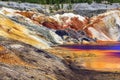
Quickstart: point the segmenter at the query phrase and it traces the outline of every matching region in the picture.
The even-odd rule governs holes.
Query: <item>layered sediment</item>
[[[102,72],[98,71],[93,71],[85,70],[88,68],[84,68],[78,63],[80,63],[85,67],[81,62],[78,55],[73,56],[74,52],[75,51],[70,51],[66,49],[60,48],[55,48],[52,46],[64,45],[68,43],[70,43],[71,42],[66,40],[61,36],[57,34],[56,35],[56,31],[62,30],[63,32],[68,30],[68,33],[70,32],[73,37],[72,33],[73,34],[79,32],[77,31],[82,31],[86,33],[85,36],[86,36],[91,39],[97,38],[98,41],[107,41],[105,42],[113,41],[115,42],[120,41],[120,10],[118,9],[111,10],[109,11],[90,18],[88,16],[84,16],[72,13],[68,13],[52,15],[47,15],[39,12],[35,10],[28,10],[32,5],[33,4],[29,5],[28,4],[29,8],[25,10],[23,5],[22,9],[17,10],[18,6],[19,5],[13,6],[15,9],[3,7],[3,5],[12,7],[13,3],[8,3],[10,4],[3,4],[1,8],[0,9],[0,70],[1,70],[0,74],[0,79],[4,80],[9,79],[22,79],[29,80],[27,79],[40,80],[38,79],[45,80],[95,80],[93,79],[99,80],[103,79],[101,80],[118,79],[115,77],[119,76],[119,73],[115,73],[109,72],[106,74]],[[66,36],[71,38],[69,39],[71,40],[75,38],[78,42],[80,37],[81,38],[80,34],[75,34],[74,38],[69,35]],[[94,68],[99,67],[94,64],[93,65],[91,68],[94,67]],[[74,4],[74,6],[77,11],[77,5],[75,6]],[[78,59],[75,62],[74,57]],[[113,75],[114,74],[117,76],[110,76],[108,75]],[[88,63],[84,65],[88,65],[91,63]],[[69,31],[69,30],[73,30],[73,32]],[[92,43],[94,44],[92,45],[96,44],[98,43]],[[103,43],[99,43],[97,44],[101,44]],[[98,69],[94,69],[92,70],[96,70]],[[39,8],[34,7],[37,9]],[[57,55],[58,57],[54,56]],[[72,43],[75,44],[75,42]],[[102,76],[105,75],[104,77]]]

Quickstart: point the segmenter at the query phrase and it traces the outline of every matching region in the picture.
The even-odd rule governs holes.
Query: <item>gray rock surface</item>
[[[36,10],[42,13],[44,13],[45,9],[44,6],[43,6],[39,4],[25,3],[12,2],[10,1],[11,2],[6,2],[0,1],[0,6],[8,7],[16,9],[25,10]]]
[[[96,16],[99,14],[103,13],[107,11],[106,9],[101,9],[97,10],[74,10],[75,13],[80,15],[89,17]]]
[[[1,57],[3,54],[4,58],[6,54],[9,55],[13,55],[9,58],[12,58],[12,60],[15,60],[15,63],[9,62],[8,65],[5,61],[5,64],[3,60],[3,62],[0,62],[0,80],[75,80],[73,79],[78,80],[80,79],[80,76],[79,76],[73,72],[72,71],[66,63],[61,59],[45,51],[38,49],[26,44],[16,41],[8,39],[7,39],[0,37],[0,45],[4,46],[7,50],[6,53],[0,54]],[[19,59],[15,58],[18,57]],[[7,60],[7,58],[4,59]]]
[[[82,3],[72,4],[72,9],[70,9],[74,11],[74,12],[83,16],[88,16],[89,17],[105,12],[107,10],[111,9],[120,8],[120,4],[118,3],[107,4],[97,3],[93,2],[95,3],[90,4],[86,3]],[[11,2],[6,2],[0,1],[0,6],[8,7],[16,9],[25,10],[34,10],[39,12],[48,14],[50,11],[49,10],[49,6],[47,6],[39,4],[25,3],[12,2],[10,1]],[[68,10],[69,6],[68,4],[64,4],[63,9],[64,10]],[[52,6],[53,8],[53,5]],[[87,14],[88,13],[90,14]]]
[[[86,16],[91,17],[96,15],[107,11],[107,10],[120,8],[120,4],[118,3],[109,4],[95,3],[90,4],[86,3],[79,3],[77,4],[73,4],[73,8],[74,12],[77,12],[75,13],[79,14],[83,16]],[[88,13],[89,13],[89,14],[88,15]]]
[[[29,29],[36,32],[36,33],[41,35],[45,37],[50,43],[51,45],[56,44],[63,44],[63,41],[60,36],[59,36],[52,30],[45,27],[41,25],[41,26],[33,23],[31,22],[29,21],[31,20],[28,20],[25,18],[21,16],[17,16],[19,15],[15,16],[14,15],[11,17],[10,18],[18,23],[19,23],[23,25],[24,25]]]

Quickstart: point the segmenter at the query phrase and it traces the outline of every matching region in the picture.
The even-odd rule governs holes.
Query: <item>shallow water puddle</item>
[[[97,45],[65,45],[61,47],[57,48],[54,49],[56,50],[50,50],[51,53],[61,56],[66,59],[68,58],[78,66],[80,66],[85,69],[93,70],[104,71],[118,71],[119,73],[120,69],[120,44],[118,43],[112,43],[108,45],[107,43],[107,45],[105,44],[99,45],[101,44]]]

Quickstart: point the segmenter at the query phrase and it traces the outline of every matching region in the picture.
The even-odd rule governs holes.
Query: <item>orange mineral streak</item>
[[[50,20],[52,21],[47,20],[49,21],[45,21],[41,24],[44,26],[52,29],[57,29],[55,30],[59,29],[62,29],[62,26],[59,25],[58,22],[52,19]]]
[[[0,36],[7,37],[5,38],[10,38],[16,40],[29,44],[35,47],[39,48],[44,47],[42,48],[48,47],[46,45],[41,42],[40,42],[35,38],[33,38],[37,36],[38,35],[33,34],[32,32],[25,28],[25,26],[23,26],[14,22],[2,15],[0,15]],[[34,37],[31,36],[33,35]],[[38,38],[40,37],[36,37]]]
[[[90,19],[90,25],[89,23],[88,27],[93,27],[99,31],[100,30],[105,30],[103,29],[105,26],[105,22],[104,24],[103,20],[105,16],[98,16],[96,17],[94,19],[94,17]]]
[[[120,72],[120,61],[119,63],[120,59],[115,57],[111,57],[103,56],[104,57],[99,57],[95,58],[90,61],[85,63],[87,68],[93,70],[106,71],[116,71]],[[88,64],[89,64],[89,65],[88,66]]]
[[[16,55],[14,54],[16,53],[11,52],[4,47],[0,45],[0,63],[8,64],[12,65],[16,65],[23,66],[30,67],[34,68],[34,66],[30,64],[27,63],[21,59]]]
[[[89,19],[89,23],[84,26],[84,28],[83,28],[87,35],[91,37],[94,37],[94,35],[92,35],[90,31],[87,29],[90,27],[92,27],[98,31],[104,31],[102,32],[107,34],[105,30],[107,29],[104,29],[105,25],[104,21],[103,23],[103,18],[106,16],[95,16],[97,17],[93,17]]]
[[[60,29],[63,27],[61,26],[60,26],[58,22],[53,19],[49,17],[39,13],[39,14],[35,12],[27,11],[23,11],[19,12],[15,12],[22,15],[30,19],[35,23],[39,25],[42,25],[49,28],[54,29]]]
[[[80,30],[84,28],[89,22],[89,19],[86,17],[84,21],[81,21],[77,18],[79,17],[75,17],[71,18],[70,19],[69,23],[67,20],[69,19],[69,16],[61,17],[60,20],[61,18],[61,22],[57,21],[52,18],[51,18],[48,16],[42,15],[44,14],[39,14],[34,12],[28,11],[18,11],[20,12],[15,12],[22,15],[32,20],[36,23],[41,24],[46,27],[53,29],[63,29],[68,28],[68,27],[76,30]]]
[[[16,13],[21,15],[30,19],[35,23],[37,24],[41,24],[45,19],[45,15],[41,14],[37,14],[36,12],[28,11],[18,11],[20,12],[16,12]]]
[[[70,21],[69,22],[67,21],[69,18],[70,17],[62,17],[62,19],[61,19],[63,23],[62,22],[63,29],[67,28],[71,28],[77,30],[83,30],[85,26],[89,23],[89,19],[87,18],[83,21],[81,21],[77,18],[79,17],[74,17],[70,18]]]
[[[28,18],[32,18],[32,17],[35,13],[34,12],[26,11],[22,11],[18,12],[15,12],[22,15]]]
[[[71,20],[68,25],[69,27],[70,25],[70,28],[77,30],[82,30],[87,23],[88,25],[88,21],[87,20],[83,21],[81,21],[77,18],[79,17],[74,17],[72,18],[71,19]]]

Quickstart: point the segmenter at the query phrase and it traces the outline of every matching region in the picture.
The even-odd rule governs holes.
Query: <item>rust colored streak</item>
[[[85,25],[84,26],[84,30],[87,34],[88,35],[90,36],[88,37],[93,37],[93,36],[89,30],[88,29],[89,27],[93,27],[94,28],[98,31],[102,31],[103,33],[108,34],[105,32],[107,32],[105,28],[105,22],[104,24],[103,20],[105,16],[103,15],[101,16],[97,16],[93,17],[88,20],[89,22]]]
[[[88,24],[89,22],[89,18],[85,17],[87,18],[83,21],[81,21],[77,18],[79,17],[75,17],[71,18],[69,22],[65,22],[70,18],[68,17],[63,17],[61,18],[62,22],[61,24],[60,22],[53,19],[48,16],[42,15],[44,14],[39,14],[35,12],[27,11],[22,11],[18,12],[15,12],[26,17],[30,19],[35,23],[37,24],[41,24],[46,27],[54,29],[64,29],[69,27],[76,30],[80,30],[84,28],[84,26]]]
[[[85,30],[84,28],[84,30],[89,37],[92,38],[93,38],[93,36],[89,30],[88,29],[87,27]]]
[[[54,29],[61,29],[62,28],[58,23],[58,22],[51,18],[42,14],[40,14],[33,12],[27,11],[29,12],[25,11],[20,11],[22,12],[15,12],[22,15],[30,19],[36,24],[40,25],[41,24],[46,27]]]
[[[83,29],[84,23],[77,18],[78,17],[73,17],[72,19],[71,17],[71,21],[69,25],[70,27],[71,28],[76,30]]]
[[[56,22],[50,22],[46,21],[42,23],[42,25],[52,29],[61,29],[61,26]]]
[[[23,11],[19,12],[15,12],[22,15],[28,18],[30,18],[35,14],[32,12],[28,12],[30,11],[26,12],[28,11]]]
[[[35,13],[36,12],[26,11],[23,11],[19,12],[15,12],[17,13],[32,20],[33,22],[37,24],[41,24],[43,21],[47,20],[45,16],[46,15]]]

